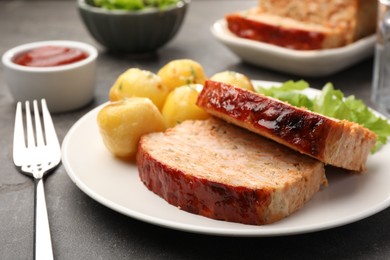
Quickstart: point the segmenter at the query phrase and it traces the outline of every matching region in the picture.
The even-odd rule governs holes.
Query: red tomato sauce
[[[23,66],[36,67],[46,67],[57,66],[74,63],[87,58],[88,54],[80,50],[61,46],[46,46],[38,48],[32,50],[17,57],[14,61],[15,63]]]

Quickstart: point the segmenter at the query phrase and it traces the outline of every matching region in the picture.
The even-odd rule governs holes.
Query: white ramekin
[[[90,102],[93,98],[96,84],[96,62],[98,54],[96,48],[88,44],[80,42],[59,40],[57,41],[45,41],[29,43],[12,48],[3,54],[2,61],[4,68],[5,80],[10,92],[14,98],[15,102],[45,98],[47,102],[49,110],[54,113],[74,110],[83,106]],[[45,46],[61,46],[73,48],[81,50],[88,54],[87,58],[73,63],[59,66],[45,67],[32,67],[19,65],[14,62],[15,57],[34,49]]]

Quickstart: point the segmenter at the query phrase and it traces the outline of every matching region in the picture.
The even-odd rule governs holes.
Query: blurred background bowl
[[[98,53],[95,47],[85,43],[74,41],[43,41],[24,44],[13,48],[5,52],[2,57],[2,62],[4,66],[4,70],[5,80],[9,90],[15,102],[45,98],[47,102],[48,107],[51,112],[64,112],[80,108],[93,100],[96,83],[96,61]],[[83,59],[68,64],[43,67],[30,66],[20,65],[16,63],[16,59],[29,52],[37,48],[59,46],[82,51],[85,55]]]
[[[78,0],[78,7],[80,15],[85,25],[95,40],[111,51],[129,53],[147,53],[155,51],[170,41],[176,34],[182,25],[190,0],[186,0],[180,1],[176,4],[160,10],[156,8],[133,11],[117,10],[110,10],[103,8],[93,6],[92,0]]]

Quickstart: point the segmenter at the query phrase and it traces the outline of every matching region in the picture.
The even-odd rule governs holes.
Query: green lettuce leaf
[[[388,120],[379,116],[366,106],[362,100],[356,99],[353,95],[346,97],[344,95],[341,91],[334,88],[332,83],[327,83],[322,89],[320,94],[314,98],[310,98],[301,92],[303,90],[309,88],[309,84],[302,80],[298,81],[287,81],[280,86],[276,86],[269,88],[265,88],[260,86],[257,90],[259,93],[279,99],[298,107],[304,107],[314,112],[338,119],[352,121],[364,126],[377,134],[377,142],[373,152],[379,149],[383,145],[387,143],[388,138],[390,135],[390,125]]]
[[[313,109],[313,101],[304,94],[300,92],[303,90],[309,88],[309,84],[305,81],[302,80],[298,81],[293,81],[291,80],[286,82],[280,86],[268,88],[263,88],[261,87],[257,89],[258,92],[265,95],[270,96],[289,103],[295,106],[300,107],[305,107],[309,109]]]

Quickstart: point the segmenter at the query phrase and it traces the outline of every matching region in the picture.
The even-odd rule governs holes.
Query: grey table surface
[[[290,259],[390,259],[390,208],[361,221],[332,229],[306,234],[278,237],[225,237],[196,234],[173,230],[145,223],[120,214],[96,202],[81,191],[69,178],[63,166],[60,166],[55,173],[47,178],[45,187],[55,259],[247,259],[251,258]],[[210,31],[211,24],[228,12],[245,9],[256,5],[257,1],[235,1],[219,0],[211,1],[193,0],[184,23],[178,35],[168,44],[153,55],[141,58],[109,53],[93,40],[82,24],[76,8],[75,1],[15,1],[0,1],[0,55],[12,47],[24,43],[43,40],[60,39],[83,41],[94,45],[99,49],[97,87],[94,101],[85,108],[67,113],[54,115],[53,119],[61,142],[74,123],[88,111],[107,100],[108,91],[117,76],[128,68],[135,67],[156,71],[170,60],[181,58],[188,58],[196,60],[202,64],[208,75],[225,70],[233,70],[244,73],[253,79],[280,81],[292,79],[297,80],[299,76],[284,74],[246,64],[215,40]],[[33,182],[28,178],[16,172],[12,162],[12,140],[15,106],[4,81],[3,68],[0,72],[0,235],[0,259],[32,259],[33,245]],[[314,88],[320,88],[327,82],[332,82],[347,94],[353,94],[369,103],[373,60],[370,58],[334,75],[318,78],[305,78]]]

